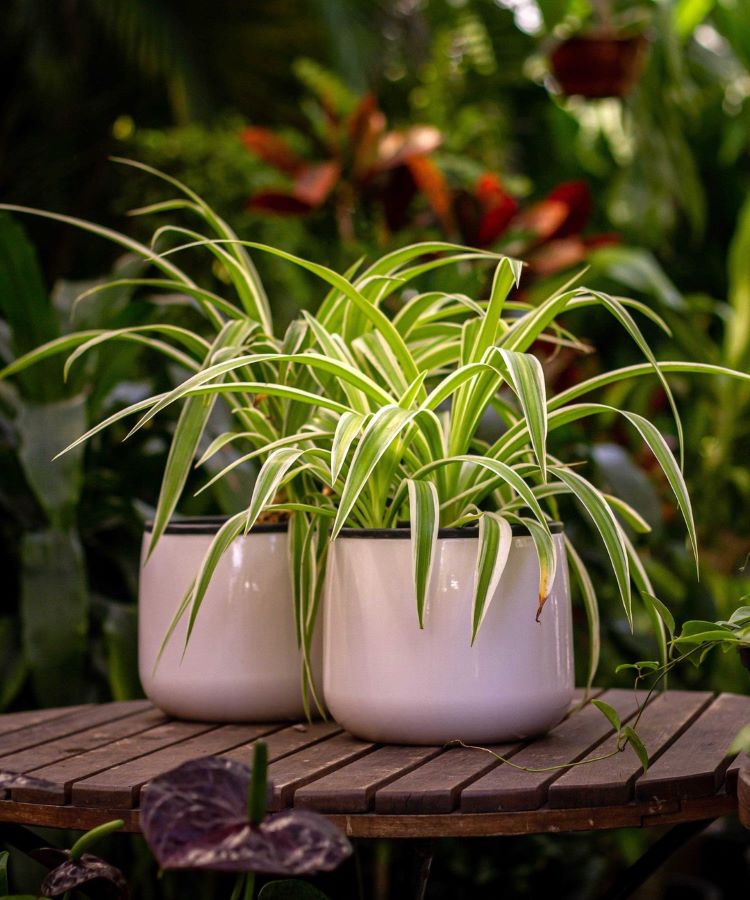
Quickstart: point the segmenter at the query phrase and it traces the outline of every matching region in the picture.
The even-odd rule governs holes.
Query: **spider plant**
[[[194,191],[180,182],[138,162],[118,160],[163,180],[176,190],[176,197],[133,211],[134,216],[178,212],[199,222],[194,228],[175,223],[157,228],[148,245],[94,223],[46,211],[6,205],[1,208],[16,213],[37,215],[83,229],[130,251],[147,265],[142,277],[122,279],[89,289],[77,298],[74,309],[114,286],[160,294],[197,312],[202,323],[197,329],[167,321],[116,329],[91,329],[67,334],[23,355],[0,372],[0,378],[8,377],[55,355],[66,354],[65,377],[87,352],[105,347],[109,341],[131,341],[158,353],[190,376],[209,371],[213,387],[224,382],[229,389],[221,394],[235,424],[205,447],[205,436],[218,394],[180,397],[179,413],[162,479],[149,549],[152,553],[179,504],[194,462],[208,464],[225,448],[242,449],[222,475],[251,460],[291,460],[289,449],[299,442],[330,442],[335,437],[334,422],[311,418],[315,407],[300,401],[319,389],[319,375],[293,363],[296,355],[310,353],[327,327],[341,327],[336,316],[344,312],[344,332],[352,333],[368,320],[366,312],[390,290],[440,266],[487,256],[480,252],[439,243],[404,249],[365,269],[358,263],[348,273],[355,295],[369,298],[364,310],[342,311],[336,301],[336,284],[322,303],[320,324],[310,317],[294,322],[281,337],[274,334],[269,301],[249,254],[232,230]],[[321,557],[326,548],[313,539],[317,532],[304,527],[304,514],[319,513],[319,506],[310,502],[323,485],[291,480],[264,496],[264,512],[287,515],[292,513],[290,531],[293,560],[301,550]],[[186,267],[175,263],[172,254],[192,248],[209,254],[223,273],[232,291],[225,297],[195,282]],[[172,394],[153,396],[109,416],[65,449],[69,451],[127,416],[146,411],[153,415]],[[306,681],[311,684],[308,655],[314,615],[305,613],[306,583],[295,574],[293,581],[299,641],[305,650]],[[215,365],[251,357],[252,365],[230,365],[226,377],[216,375]],[[236,532],[232,521],[216,537],[226,547]],[[441,254],[425,262],[424,253]],[[337,287],[350,283],[342,276]],[[330,411],[341,410],[340,404],[333,404]],[[170,249],[176,239],[184,243]]]
[[[417,244],[394,251],[365,267],[359,262],[343,275],[272,247],[242,240],[188,188],[166,177],[181,195],[136,213],[184,210],[200,219],[212,235],[175,225],[156,230],[151,247],[99,226],[55,214],[41,214],[82,227],[132,250],[156,269],[157,277],[133,280],[134,285],[175,293],[202,312],[211,338],[170,324],[69,335],[21,358],[1,374],[8,375],[54,353],[69,352],[67,369],[87,350],[110,340],[135,340],[180,363],[190,374],[178,387],[117,412],[69,446],[69,450],[125,416],[140,414],[133,431],[176,403],[181,411],[161,485],[151,550],[175,510],[213,406],[219,396],[229,405],[238,426],[214,440],[198,461],[206,462],[228,444],[246,445],[240,460],[257,459],[262,462],[247,508],[222,526],[166,637],[189,609],[188,639],[216,564],[233,539],[270,511],[288,513],[295,608],[306,673],[328,549],[343,527],[389,528],[404,522],[411,528],[416,617],[421,626],[438,527],[465,526],[478,534],[472,633],[475,639],[507,560],[514,523],[527,526],[539,557],[539,616],[558,563],[548,523],[559,517],[558,498],[568,494],[578,500],[606,547],[627,619],[633,626],[633,584],[649,612],[664,655],[666,612],[657,600],[627,531],[644,532],[649,528],[635,509],[599,489],[581,473],[576,460],[558,460],[551,443],[557,430],[572,422],[596,415],[621,415],[651,449],[674,493],[697,560],[695,526],[681,467],[664,436],[644,417],[587,398],[608,385],[651,374],[660,381],[672,405],[681,457],[681,425],[666,376],[671,372],[749,376],[719,366],[689,362],[657,362],[636,321],[637,314],[665,324],[643,304],[568,284],[534,307],[511,298],[523,270],[519,261],[441,242]],[[585,347],[560,321],[568,312],[589,308],[608,313],[642,351],[644,363],[605,372],[556,394],[548,394],[538,350],[548,344]],[[316,314],[298,318],[281,338],[273,336],[269,304],[248,252],[272,254],[319,277],[328,289]],[[488,297],[480,299],[437,290],[415,293],[412,282],[445,266],[478,262],[496,264]],[[198,248],[211,253],[227,273],[235,295],[230,301],[196,284],[172,258]],[[591,633],[588,683],[598,665],[598,609],[592,581],[573,545],[566,539],[568,560],[583,595]],[[493,443],[479,437],[479,425],[492,409],[504,425]],[[238,463],[237,459],[215,477],[225,477]],[[184,242],[163,247],[169,237]]]
[[[281,256],[321,277],[331,288],[316,317],[306,316],[300,326],[310,341],[304,350],[241,355],[207,367],[153,404],[134,427],[138,428],[176,401],[241,392],[281,396],[306,409],[309,431],[265,447],[265,458],[247,509],[229,521],[205,558],[202,571],[183,606],[194,620],[216,563],[233,538],[252,526],[282,488],[298,497],[291,525],[294,573],[306,628],[311,628],[319,603],[327,548],[344,527],[387,528],[406,522],[411,527],[416,618],[421,627],[438,527],[477,526],[478,541],[471,637],[475,639],[507,559],[514,523],[528,528],[539,557],[539,616],[558,565],[548,523],[559,516],[558,498],[571,494],[587,514],[606,547],[627,618],[633,627],[633,584],[648,609],[664,656],[666,611],[656,597],[624,524],[637,533],[649,530],[639,513],[619,498],[602,492],[581,473],[575,460],[562,462],[549,447],[555,431],[571,422],[597,415],[620,415],[639,434],[660,465],[680,508],[697,563],[697,542],[691,507],[681,468],[664,436],[642,415],[583,398],[612,383],[651,374],[660,381],[674,409],[676,433],[681,442],[680,422],[666,376],[671,372],[732,375],[748,381],[750,376],[717,366],[683,362],[657,362],[633,315],[639,312],[664,325],[649,309],[633,301],[567,285],[534,308],[508,299],[521,274],[519,262],[499,257],[487,300],[432,292],[411,296],[392,319],[383,312],[384,301],[401,287],[401,278],[470,252],[426,243],[384,257],[355,280],[272,248],[246,242],[248,248]],[[558,321],[566,312],[587,307],[598,308],[613,316],[643,353],[644,363],[605,372],[552,396],[547,394],[542,364],[533,351],[545,342],[581,345]],[[592,582],[574,546],[566,539],[568,560],[583,595],[591,632],[588,680],[592,681],[598,665],[598,609]],[[225,380],[242,369],[272,364],[307,380],[304,389],[288,380],[263,384]],[[484,442],[476,432],[491,407],[500,415],[504,429],[493,443]],[[447,251],[450,256],[412,264],[413,259]],[[398,270],[407,257],[409,268]]]

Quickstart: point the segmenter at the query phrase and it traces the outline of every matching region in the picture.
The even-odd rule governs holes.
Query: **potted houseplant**
[[[182,405],[172,440],[154,516],[144,534],[139,609],[139,665],[142,684],[149,698],[172,715],[205,720],[245,720],[296,719],[308,712],[320,677],[320,634],[311,632],[305,642],[288,565],[289,545],[282,496],[281,507],[233,544],[211,586],[211,603],[199,622],[190,622],[191,643],[184,647],[189,622],[182,621],[168,644],[164,636],[210,545],[225,523],[221,517],[173,518],[196,456],[209,460],[230,444],[247,447],[231,466],[259,456],[258,447],[283,436],[284,408],[272,400],[259,408],[245,395],[228,393],[223,397],[237,426],[232,434],[202,447],[214,402],[190,398]],[[230,301],[197,284],[183,268],[159,256],[156,247],[172,233],[190,241],[203,241],[203,233],[174,225],[159,228],[150,247],[108,228],[65,216],[7,206],[9,211],[39,215],[73,225],[109,240],[142,258],[154,273],[106,282],[82,294],[79,301],[116,286],[164,294],[198,312],[202,326],[188,328],[169,320],[113,330],[98,329],[67,334],[18,359],[1,374],[5,378],[55,354],[67,353],[66,374],[83,355],[115,341],[136,342],[157,352],[186,372],[195,372],[226,355],[256,349],[279,349],[285,340],[274,337],[268,300],[249,256],[239,245],[206,245],[226,273],[235,296]],[[234,233],[197,195],[181,184],[145,166],[130,163],[170,182],[180,196],[135,213],[182,210],[196,218],[213,237],[233,239]],[[82,442],[123,418],[119,411],[82,436]]]
[[[299,553],[294,570],[314,597],[306,606],[315,610],[323,591],[325,608],[324,697],[333,715],[355,734],[368,739],[410,743],[438,743],[453,739],[488,743],[545,731],[564,714],[573,692],[566,558],[582,590],[592,631],[589,683],[597,668],[598,612],[591,582],[577,552],[555,523],[558,497],[571,494],[585,510],[607,549],[628,620],[633,618],[632,580],[650,615],[665,656],[664,608],[657,600],[623,523],[637,532],[649,527],[624,501],[600,491],[578,471],[575,459],[564,465],[548,448],[548,436],[564,425],[594,415],[621,415],[650,448],[675,494],[695,550],[695,527],[681,469],[664,437],[651,422],[634,413],[579,399],[613,383],[651,373],[660,379],[681,430],[665,372],[729,373],[728,369],[698,364],[656,361],[632,315],[632,309],[655,318],[643,305],[585,289],[563,288],[535,308],[507,299],[521,272],[519,263],[500,258],[487,301],[432,292],[411,297],[391,321],[379,307],[395,288],[391,256],[358,285],[329,270],[296,260],[326,280],[333,288],[316,319],[309,322],[317,344],[303,353],[237,357],[199,372],[150,409],[145,419],[186,396],[211,396],[227,389],[214,381],[241,367],[260,363],[293,364],[327,376],[324,390],[305,398],[321,433],[334,434],[273,450],[262,467],[241,528],[253,524],[276,492],[304,474],[322,484],[293,516],[325,533],[316,552]],[[645,355],[645,363],[604,373],[548,397],[541,366],[530,350],[541,341],[577,343],[557,321],[562,314],[587,307],[603,307],[626,331]],[[491,405],[498,411],[506,427],[492,445],[479,440],[476,428]],[[222,550],[218,543],[200,582],[206,585]],[[202,586],[188,598],[194,611],[201,605]],[[426,255],[442,248],[428,244],[415,248]],[[285,256],[281,251],[251,243],[252,248]]]
[[[568,96],[581,96],[589,99],[627,96],[635,86],[643,69],[648,47],[646,28],[649,21],[649,11],[646,7],[629,5],[623,10],[610,0],[593,0],[590,7],[590,16],[581,21],[573,11],[559,22],[560,4],[541,3],[541,7],[548,27],[554,23],[557,37],[549,54],[550,69],[562,93]]]
[[[264,497],[263,515],[247,531],[246,516],[174,518],[193,461],[207,464],[228,447],[243,449],[219,474],[226,479],[243,462],[266,459],[277,450],[287,469],[295,456],[291,444],[333,437],[322,420],[310,421],[313,406],[298,401],[320,387],[307,369],[273,361],[281,352],[304,351],[314,338],[314,322],[296,321],[281,338],[274,336],[268,299],[249,255],[229,227],[191,189],[149,167],[123,160],[165,180],[178,190],[178,197],[134,212],[138,215],[183,210],[199,220],[205,233],[173,224],[158,228],[149,247],[103,226],[52,213],[5,205],[8,211],[39,215],[83,228],[136,254],[157,271],[153,275],[107,282],[80,295],[79,302],[115,286],[162,292],[200,312],[203,325],[197,330],[165,321],[112,330],[73,332],[17,359],[0,374],[5,378],[53,355],[67,353],[66,373],[87,353],[115,341],[136,342],[158,352],[185,371],[199,374],[225,360],[255,352],[254,364],[234,366],[219,382],[227,389],[221,392],[236,426],[202,447],[216,397],[184,397],[174,432],[153,520],[147,524],[143,543],[139,606],[139,667],[142,684],[149,698],[171,715],[206,720],[264,720],[297,718],[320,708],[321,637],[316,613],[319,596],[297,576],[299,554],[324,555],[321,530],[306,527],[306,495],[321,485],[303,476]],[[208,254],[222,267],[235,295],[229,300],[201,286],[161,248],[170,237]],[[400,255],[381,272],[363,271],[357,280],[366,291],[380,287],[425,250]],[[67,449],[77,446],[126,416],[160,406],[161,395],[141,401],[97,424]],[[209,598],[200,617],[183,615],[194,589]],[[441,258],[401,275],[401,282],[452,259]],[[213,571],[211,581],[195,579],[202,562]],[[454,258],[468,260],[484,254],[461,250]],[[213,565],[216,545],[223,552]],[[432,247],[446,252],[449,244]],[[320,515],[320,497],[313,511]]]
[[[576,460],[559,461],[548,441],[561,426],[595,415],[621,415],[649,447],[674,492],[695,549],[695,528],[681,469],[663,435],[644,417],[583,398],[610,384],[649,374],[658,377],[675,413],[679,443],[682,431],[665,374],[673,371],[748,376],[715,365],[656,361],[633,317],[634,311],[661,321],[643,304],[568,285],[534,307],[511,298],[522,264],[493,254],[433,241],[395,250],[364,269],[342,275],[269,246],[239,241],[223,224],[207,218],[218,238],[171,228],[188,242],[159,252],[131,245],[167,275],[163,280],[219,315],[218,337],[199,353],[192,333],[157,328],[162,351],[173,357],[191,345],[190,375],[172,390],[129,407],[80,438],[84,440],[114,420],[140,413],[134,431],[176,403],[182,409],[151,540],[161,540],[197,448],[197,435],[218,396],[233,404],[243,429],[218,436],[203,456],[241,439],[262,462],[247,508],[224,522],[211,540],[195,579],[174,610],[166,635],[157,627],[163,657],[181,628],[190,651],[219,568],[267,513],[288,513],[292,620],[306,679],[311,679],[315,630],[321,604],[326,605],[324,696],[334,716],[359,736],[397,742],[494,741],[537,733],[553,725],[569,705],[573,685],[566,565],[582,590],[591,631],[588,682],[594,677],[598,659],[598,611],[591,581],[573,545],[556,524],[559,499],[568,494],[579,501],[606,546],[628,621],[633,619],[632,581],[645,605],[666,657],[665,617],[623,524],[638,533],[648,526],[626,503],[601,491],[580,472]],[[645,363],[609,371],[548,397],[537,346],[582,346],[557,320],[572,311],[599,307],[613,316],[643,352]],[[257,324],[262,311],[247,250],[274,254],[319,276],[330,289],[315,316],[303,315],[279,341]],[[488,298],[475,298],[433,290],[409,295],[402,289],[417,277],[458,260],[492,260],[497,265]],[[235,306],[194,286],[172,263],[172,256],[195,246],[206,248],[239,275],[237,295],[252,308],[238,313]],[[48,346],[15,364],[20,367],[51,353],[74,349],[69,365],[94,342],[144,334],[77,335]],[[479,425],[492,408],[504,425],[492,443],[479,438]],[[402,304],[392,318],[382,308],[401,294]],[[215,697],[206,692],[207,716],[215,717]],[[267,625],[258,618],[256,632],[262,636]],[[188,208],[202,209],[189,193]],[[227,477],[234,463],[214,477]]]

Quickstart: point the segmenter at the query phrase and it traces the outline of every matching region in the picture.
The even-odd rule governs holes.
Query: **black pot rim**
[[[362,529],[356,528],[342,528],[336,540],[345,539],[410,539],[411,531],[408,526],[393,528]],[[449,539],[474,539],[478,537],[478,527],[465,527],[463,528],[443,528],[438,530],[438,538]],[[531,535],[529,531],[524,525],[512,525],[512,532],[514,537],[522,537]],[[549,529],[554,534],[564,533],[564,525],[560,522],[549,522]]]
[[[216,534],[229,517],[224,515],[207,515],[205,516],[195,516],[176,519],[170,522],[165,529],[164,534],[173,535],[201,535]],[[284,533],[289,529],[286,522],[277,523],[255,524],[249,533],[253,534]],[[145,524],[145,533],[152,533],[154,524],[153,520],[148,520]]]

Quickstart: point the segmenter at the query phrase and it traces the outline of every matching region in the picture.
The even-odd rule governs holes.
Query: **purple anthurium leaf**
[[[342,863],[352,852],[351,845],[343,833],[322,816],[311,811],[294,809],[284,811],[268,816],[252,834],[257,843],[247,842],[254,850],[254,857],[249,866],[255,871],[271,874],[290,875],[307,875],[322,871],[330,871]]]
[[[143,833],[162,868],[210,869],[228,871],[254,871],[272,874],[297,875],[333,869],[351,853],[351,846],[345,837],[323,817],[307,811],[291,810],[269,816],[258,826],[251,826],[248,820],[247,799],[251,771],[245,766],[229,759],[210,757],[186,763],[152,781],[145,792],[142,805],[141,822]]]
[[[87,895],[98,900],[127,900],[129,893],[126,881],[121,871],[100,858],[90,854],[83,854],[79,860],[67,859],[47,874],[41,886],[41,891],[44,896],[55,898],[75,889],[84,888]]]

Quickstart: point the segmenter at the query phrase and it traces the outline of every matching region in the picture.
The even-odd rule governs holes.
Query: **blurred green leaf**
[[[63,530],[72,525],[82,486],[82,448],[76,448],[53,462],[53,457],[82,433],[86,427],[85,397],[75,397],[70,399],[39,405],[22,403],[16,421],[20,442],[18,455],[26,478],[36,498],[53,527]]]
[[[7,708],[12,702],[22,688],[27,675],[27,667],[19,648],[19,639],[17,621],[9,616],[5,616],[0,619],[0,711]]]
[[[8,215],[3,212],[0,216],[0,311],[9,325],[13,352],[18,356],[57,337],[60,333],[56,315],[50,302],[35,250],[22,228]],[[37,402],[61,397],[64,389],[59,376],[60,366],[52,361],[18,376],[24,394]]]
[[[133,603],[129,604],[105,600],[101,600],[103,617],[102,628],[104,634],[107,665],[107,679],[113,699],[117,701],[141,698],[143,694],[138,674],[138,620],[137,605]]]
[[[24,535],[21,544],[21,615],[23,648],[31,673],[38,702],[44,706],[67,705],[87,697],[84,667],[88,621],[88,597],[82,550],[77,536],[71,532],[48,530]]]
[[[9,851],[2,851],[0,854],[0,898],[8,897],[9,891],[9,885],[7,872],[9,857]]]
[[[750,359],[750,200],[747,200],[741,209],[736,230],[729,249],[728,265],[730,290],[729,299],[733,312],[726,329],[725,339],[727,364],[745,370]]]
[[[697,26],[702,22],[715,6],[715,0],[677,0],[673,7],[674,26],[677,33],[683,40],[691,36]]]
[[[741,753],[750,754],[750,723],[741,728],[729,747],[728,754],[734,754]]]

